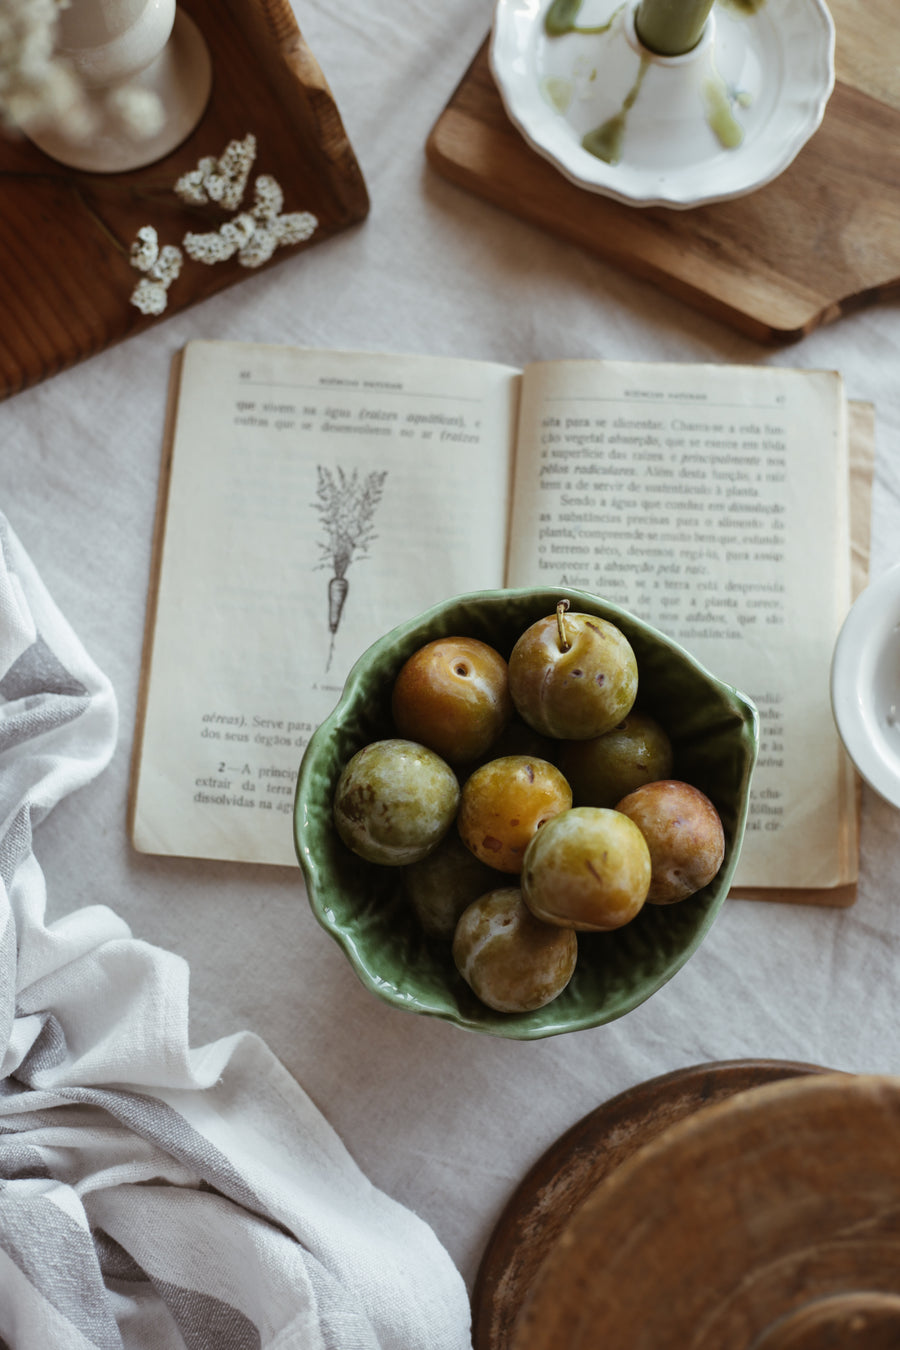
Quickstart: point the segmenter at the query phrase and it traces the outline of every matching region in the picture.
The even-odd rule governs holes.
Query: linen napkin
[[[260,1039],[245,1032],[193,1050],[188,1043],[188,970],[182,958],[137,939],[110,908],[94,904],[47,924],[44,877],[32,850],[32,830],[60,799],[100,773],[112,754],[118,725],[114,692],[56,608],[6,519],[0,514],[0,1235],[0,1343],[18,1350],[138,1347],[142,1350],[294,1350],[462,1350],[470,1345],[468,1301],[461,1278],[429,1226],[368,1183],[322,1115]]]

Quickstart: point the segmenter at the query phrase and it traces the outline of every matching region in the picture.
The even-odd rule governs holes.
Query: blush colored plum
[[[401,668],[392,690],[392,715],[397,734],[428,746],[452,764],[467,764],[477,759],[489,750],[509,722],[512,712],[506,660],[493,648],[475,637],[454,636],[430,642],[411,655]]]
[[[584,931],[610,931],[630,922],[642,908],[650,886],[651,866],[649,849],[639,828],[626,816],[609,808],[575,807],[552,818],[533,839],[525,855],[521,878],[523,898],[536,917],[546,922]]]
[[[670,738],[661,725],[649,715],[632,710],[616,727],[601,736],[585,740],[567,741],[560,744],[557,763],[572,787],[574,805],[613,807],[625,795],[651,781],[670,777],[673,766],[673,752]]]
[[[492,760],[475,770],[463,785],[457,821],[459,834],[465,845],[481,860],[502,873],[516,874],[520,873],[526,849],[535,833],[552,817],[571,806],[571,791],[564,777],[556,767],[547,761],[523,755],[511,755]]]
[[[647,900],[655,904],[670,904],[687,898],[712,881],[724,861],[725,844],[722,823],[714,805],[702,791],[690,784],[676,780],[663,780],[648,784],[625,796],[617,805],[617,810],[628,816],[638,827],[646,840],[651,857],[652,877]]]
[[[577,940],[575,932],[541,923],[523,903],[520,890],[515,887],[497,889],[475,900],[463,913],[457,925],[452,946],[454,963],[462,977],[481,1001],[496,1011],[514,1013],[531,1011],[546,1005],[559,995],[571,979],[577,961]]]
[[[516,642],[509,660],[510,693],[518,714],[539,733],[557,739],[587,739],[607,733],[630,712],[637,696],[638,672],[635,655],[626,637],[615,625],[592,615],[566,612],[541,619],[527,629]]]
[[[333,814],[338,835],[351,850],[370,862],[394,866],[417,862],[437,846],[454,821],[459,799],[459,785],[452,768],[433,751],[415,742],[394,738],[371,743],[354,754],[341,774],[334,797]]]

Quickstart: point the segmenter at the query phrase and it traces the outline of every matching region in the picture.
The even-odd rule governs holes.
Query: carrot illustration
[[[322,558],[318,568],[330,568],[332,575],[328,584],[328,621],[331,638],[326,669],[330,668],[334,645],[349,589],[346,573],[353,559],[368,555],[369,546],[377,538],[372,525],[374,513],[382,495],[387,471],[373,471],[362,475],[357,468],[348,473],[338,466],[334,473],[328,468],[317,465],[317,488],[314,508],[318,511],[325,538],[317,542]]]
[[[349,583],[345,577],[333,576],[329,582],[328,589],[329,615],[329,629],[332,635],[336,634],[339,626],[342,611],[349,587]]]

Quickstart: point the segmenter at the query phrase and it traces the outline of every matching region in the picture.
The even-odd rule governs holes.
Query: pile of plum
[[[630,922],[646,903],[664,905],[683,900],[711,882],[723,863],[725,834],[714,804],[696,786],[672,778],[673,746],[662,725],[636,708],[638,669],[633,648],[619,628],[598,616],[571,612],[563,600],[555,612],[531,625],[518,639],[507,662],[491,645],[466,635],[438,639],[417,650],[400,668],[391,693],[395,736],[364,745],[345,766],[334,794],[334,822],[343,843],[372,864],[404,868],[405,890],[427,935],[450,942],[456,968],[479,999],[496,1011],[515,1013],[541,1008],[562,992],[576,968],[578,931],[610,931]]]

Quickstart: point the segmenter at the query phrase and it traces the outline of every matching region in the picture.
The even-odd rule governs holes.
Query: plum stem
[[[557,604],[556,611],[559,641],[560,650],[564,652],[570,649],[571,644],[568,639],[565,626],[564,617],[565,612],[570,608],[570,602],[566,599],[562,599]]]

